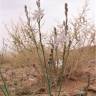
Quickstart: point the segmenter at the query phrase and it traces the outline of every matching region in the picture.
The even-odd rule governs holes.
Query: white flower
[[[69,35],[64,36],[66,35],[63,33],[61,33],[58,37],[58,38],[57,42],[64,43],[68,43],[69,41]]]
[[[59,68],[63,67],[62,66],[62,62],[63,62],[60,58],[57,63],[57,61],[55,61],[55,66]]]
[[[39,20],[43,18],[44,14],[44,10],[40,9],[41,10],[35,10],[35,12],[33,14],[33,20]]]
[[[59,44],[63,44],[64,43],[68,44],[70,40],[70,35],[68,31],[66,35],[65,34],[65,29],[63,25],[58,25],[57,29],[58,33],[57,37],[54,43],[54,47],[58,46]]]

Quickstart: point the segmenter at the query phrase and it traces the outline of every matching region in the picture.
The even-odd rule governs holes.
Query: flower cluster
[[[58,34],[56,40],[55,38],[54,46],[58,46],[59,44],[63,44],[64,43],[68,44],[70,40],[70,36],[69,31],[66,35],[65,32],[65,28],[64,24],[61,24],[57,26],[57,30]]]
[[[33,14],[33,20],[39,20],[40,18],[40,20],[43,18],[44,14],[44,10],[40,9],[41,10],[35,10],[35,12]]]
[[[37,0],[36,3],[36,4],[38,8],[39,9],[35,10],[35,12],[33,14],[33,20],[37,20],[38,21],[42,19],[44,15],[44,11],[45,10],[41,9],[40,4],[40,0]]]

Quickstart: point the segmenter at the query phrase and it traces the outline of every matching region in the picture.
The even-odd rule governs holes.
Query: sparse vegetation
[[[78,17],[73,19],[71,22],[68,19],[68,5],[69,4],[65,3],[65,19],[61,25],[55,26],[53,31],[51,35],[46,37],[50,38],[50,40],[49,41],[44,39],[41,27],[43,18],[44,16],[44,11],[41,7],[40,0],[37,0],[36,3],[37,8],[34,13],[32,18],[30,16],[27,5],[24,6],[25,13],[27,21],[28,22],[23,22],[22,21],[20,25],[14,25],[13,24],[11,32],[8,28],[11,38],[12,42],[11,43],[11,47],[12,52],[6,53],[7,55],[4,54],[5,50],[1,52],[0,59],[0,65],[1,63],[0,70],[1,80],[4,84],[3,88],[1,88],[4,95],[5,96],[11,96],[11,94],[15,96],[43,96],[43,94],[50,96],[89,96],[88,90],[89,90],[91,82],[91,75],[95,75],[92,73],[88,72],[89,70],[86,71],[87,68],[94,65],[96,67],[96,59],[95,61],[96,57],[95,58],[96,52],[96,40],[95,42],[96,36],[96,28],[95,24],[91,23],[89,19],[87,19],[87,2]],[[66,84],[70,83],[75,81],[76,83],[80,81],[81,79],[82,85],[82,89],[80,85],[78,90],[77,95],[73,92],[74,93],[67,93],[71,95],[66,95]],[[86,64],[92,60],[93,60],[93,65]],[[33,25],[33,21],[34,23],[36,25]],[[7,56],[6,60],[5,56]],[[88,79],[86,82],[86,78]],[[84,76],[87,75],[88,77]],[[4,66],[9,66],[7,67]],[[8,75],[9,77],[6,76]],[[87,86],[86,84],[87,81]]]

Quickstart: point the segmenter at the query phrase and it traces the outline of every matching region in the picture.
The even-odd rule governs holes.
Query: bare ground
[[[17,96],[47,96],[47,94],[46,89],[41,87],[40,82],[40,78],[41,80],[40,75],[36,70],[35,72],[35,69],[33,65],[31,65],[24,67],[24,66],[16,68],[14,68],[10,66],[3,66],[2,71],[1,69],[4,78],[6,81],[9,87],[9,89],[12,94],[12,96],[14,95],[15,96],[14,94],[17,94]],[[62,85],[61,96],[78,96],[80,95],[75,95],[78,93],[85,90],[84,87],[85,89],[88,83],[88,77],[90,74],[90,84],[88,88],[88,96],[96,96],[96,58],[94,59],[92,59],[84,62],[83,61],[84,65],[81,69],[82,70],[78,70],[77,73],[68,79],[64,80],[63,84]],[[55,86],[54,88],[53,86],[52,91],[53,96],[56,96],[58,92],[56,92]],[[1,92],[0,96],[3,96],[1,90],[0,94]],[[0,85],[2,85],[2,81],[1,80]],[[31,95],[33,94],[35,93],[35,95]],[[64,95],[65,94],[67,95]]]

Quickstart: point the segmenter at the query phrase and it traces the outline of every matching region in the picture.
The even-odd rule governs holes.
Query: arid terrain
[[[13,66],[9,64],[8,65],[4,64],[3,63],[1,70],[3,76],[6,81],[6,82],[8,85],[8,87],[12,95],[13,96],[43,96],[47,96],[47,93],[46,88],[42,87],[42,84],[40,83],[41,79],[40,76],[41,76],[39,72],[36,68],[35,64],[32,64],[20,66],[19,67]],[[82,95],[75,95],[81,92],[84,92],[88,86],[88,96],[96,96],[96,54],[94,54],[93,57],[88,60],[86,59],[82,61],[82,67],[80,69],[76,70],[76,73],[74,74],[69,78],[64,79],[62,88],[61,93],[62,95],[60,96],[84,96]],[[56,89],[55,91],[56,87],[55,84],[52,88],[52,93],[53,95],[51,96],[56,96],[57,94]],[[2,91],[0,91],[0,96],[4,96],[2,94]],[[0,87],[2,84],[2,79],[0,82]],[[96,50],[96,48],[94,47],[95,48],[94,53]],[[89,82],[89,86],[88,84]]]
[[[2,27],[0,27],[0,39],[2,38],[2,41],[0,40],[0,96],[96,96],[96,29],[95,10],[88,10],[91,9],[95,9],[94,3],[96,3],[91,0],[56,0],[14,0],[1,0],[2,2],[1,12],[6,12],[1,14],[3,20],[1,25],[2,25],[5,20],[4,27],[6,30],[6,34],[3,33]],[[7,22],[12,14],[14,18],[13,22],[10,19],[10,24]],[[93,2],[92,5],[89,1]],[[16,18],[20,15],[20,18]],[[4,10],[2,9],[4,5]],[[16,9],[13,8],[16,7]],[[49,6],[48,4],[49,1]],[[16,5],[19,4],[21,5]]]

